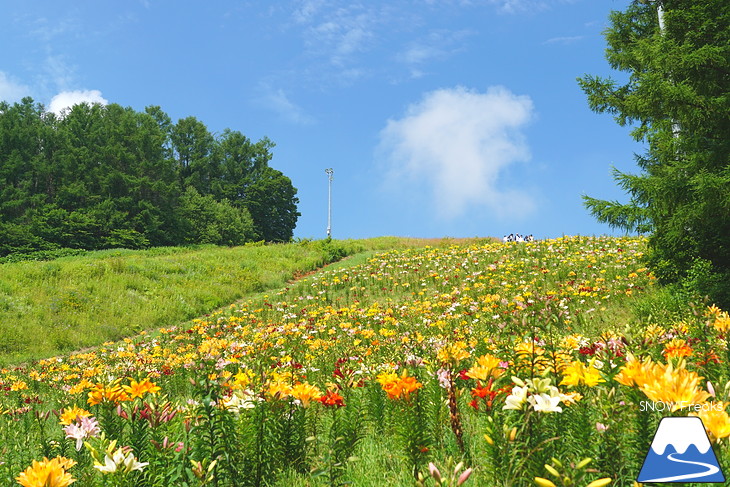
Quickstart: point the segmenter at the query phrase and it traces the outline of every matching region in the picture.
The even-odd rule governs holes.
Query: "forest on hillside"
[[[191,116],[175,122],[158,106],[147,107],[143,112],[119,105],[79,104],[57,116],[28,97],[17,104],[0,103],[0,256],[63,248],[83,249],[126,248],[207,243],[221,245],[237,245],[251,241],[281,242],[290,240],[299,215],[297,191],[288,177],[269,166],[274,145],[267,137],[254,142],[238,131],[226,129],[222,134],[212,134],[203,122]]]

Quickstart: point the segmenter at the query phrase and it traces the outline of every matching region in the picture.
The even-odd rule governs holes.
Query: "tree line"
[[[254,143],[240,132],[227,129],[218,135],[212,134],[203,123],[194,117],[183,118],[176,123],[158,106],[147,107],[143,112],[119,105],[79,104],[57,116],[29,98],[17,103],[0,102],[0,255],[66,248],[82,249],[129,248],[207,243],[222,245],[237,245],[251,241],[290,241],[298,218],[296,190],[287,176],[269,166],[274,145],[267,137]]]

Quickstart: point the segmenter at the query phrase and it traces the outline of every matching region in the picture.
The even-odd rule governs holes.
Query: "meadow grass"
[[[288,282],[344,257],[360,254],[350,265],[367,258],[379,250],[427,245],[443,246],[453,244],[454,239],[403,239],[392,236],[358,240],[316,241],[270,245],[254,244],[238,247],[197,246],[193,247],[169,247],[135,251],[120,249],[89,252],[40,262],[32,260],[0,264],[0,365],[47,357],[100,344],[164,326],[170,326],[209,313],[218,308],[267,290],[281,288]]]
[[[186,287],[207,288],[218,273],[250,275],[260,269],[250,293],[229,305],[187,321],[183,318],[86,351],[0,370],[0,482],[11,483],[34,460],[62,456],[79,462],[70,471],[82,486],[279,486],[414,486],[418,475],[429,477],[429,461],[444,469],[451,459],[473,469],[467,486],[528,487],[536,477],[549,477],[558,485],[585,485],[600,478],[612,478],[612,485],[632,485],[661,413],[641,412],[641,400],[728,401],[730,372],[726,335],[730,327],[730,316],[660,287],[642,262],[645,240],[579,237],[506,245],[485,240],[453,241],[381,239],[350,241],[303,242],[289,246],[218,249],[233,254],[215,259],[201,256],[217,249],[174,249],[117,255],[113,253],[69,258],[70,262],[131,268],[129,281],[139,289],[159,283],[161,275],[174,273],[153,259],[190,253],[185,262]],[[56,416],[74,406],[93,416],[106,436],[89,432],[86,446],[77,447]],[[97,470],[111,439],[128,448],[120,453],[149,464],[139,471],[123,471],[120,462],[110,475]],[[730,465],[730,417],[718,414],[708,428],[722,466]],[[63,265],[66,259],[34,264],[38,275],[46,264]],[[554,465],[564,477],[555,478],[545,464]],[[708,379],[718,389],[716,399],[710,397]],[[590,468],[575,465],[591,457]],[[318,271],[317,265],[338,261]],[[426,477],[422,485],[437,485]]]

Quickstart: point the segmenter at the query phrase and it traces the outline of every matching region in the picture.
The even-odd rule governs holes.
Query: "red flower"
[[[487,395],[491,396],[491,392],[489,387],[481,387],[477,386],[476,388],[472,389],[471,394],[474,398],[479,398],[484,399]]]
[[[578,352],[582,355],[595,355],[597,348],[596,344],[592,344],[594,345],[581,347]]]
[[[319,400],[324,406],[331,407],[341,407],[345,406],[344,402],[344,398],[336,392],[330,390],[324,395],[319,398]]]

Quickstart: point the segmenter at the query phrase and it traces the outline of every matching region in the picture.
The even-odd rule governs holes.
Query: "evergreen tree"
[[[648,1],[634,0],[625,11],[611,13],[611,25],[606,32],[608,61],[613,68],[630,74],[626,83],[588,75],[579,80],[594,111],[613,114],[619,124],[633,126],[632,137],[646,143],[646,153],[637,157],[640,174],[614,173],[617,182],[631,196],[628,205],[585,197],[586,206],[598,220],[629,231],[650,232],[651,264],[658,277],[665,282],[683,282],[726,306],[730,304],[730,139],[730,5],[726,0],[666,0]]]

